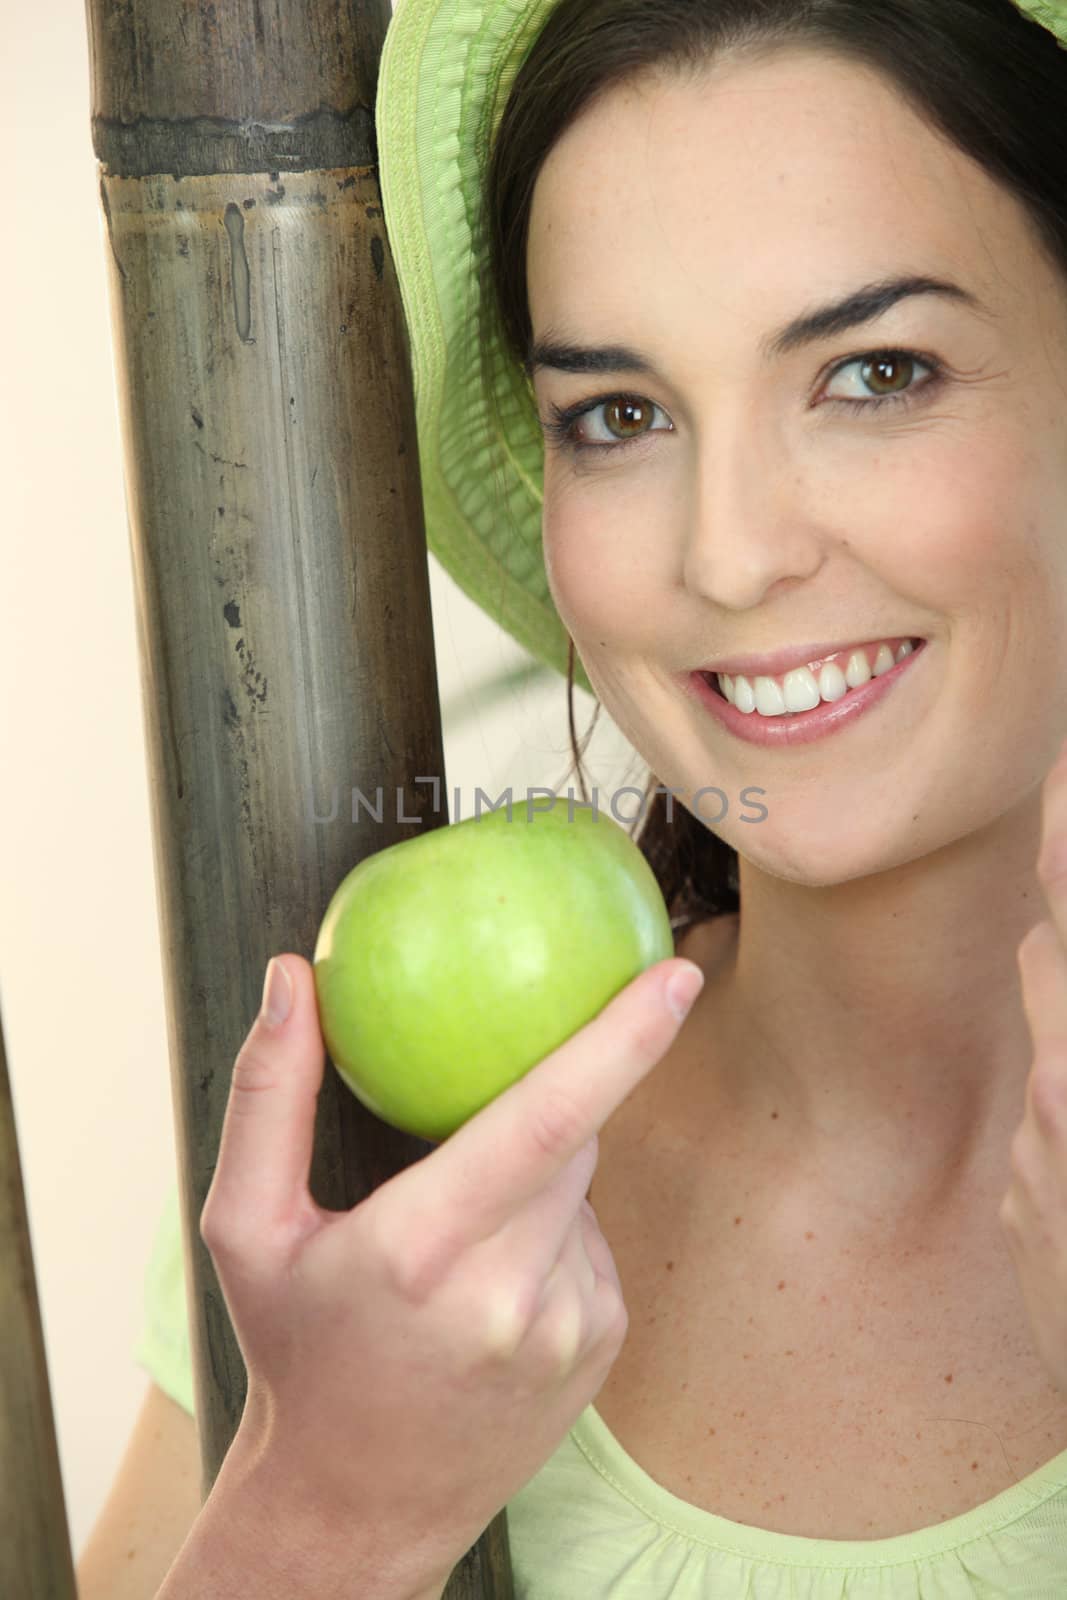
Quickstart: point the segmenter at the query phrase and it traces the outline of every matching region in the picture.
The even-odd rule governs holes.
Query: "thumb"
[[[313,1145],[316,1104],[324,1073],[325,1049],[319,1021],[313,969],[306,959],[289,952],[270,961],[265,977],[262,1006],[235,1059],[216,1167],[201,1217],[201,1231],[239,1250],[305,1218],[309,1209],[318,1212],[308,1187]]]

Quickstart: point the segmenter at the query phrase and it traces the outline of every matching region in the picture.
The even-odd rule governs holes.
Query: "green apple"
[[[469,818],[392,845],[364,859],[344,878],[329,903],[317,938],[313,966],[321,1028],[331,1058],[344,1081],[366,1107],[388,1123],[430,1141],[441,1141],[580,1029],[645,968],[675,954],[668,912],[653,872],[636,844],[611,816],[577,801],[545,796]]]

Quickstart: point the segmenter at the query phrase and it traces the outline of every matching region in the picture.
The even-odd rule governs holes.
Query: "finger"
[[[520,1262],[531,1278],[543,1280],[547,1277],[579,1215],[582,1202],[598,1160],[599,1142],[595,1135],[561,1171],[554,1180],[492,1239],[500,1260]]]
[[[602,1277],[622,1293],[612,1252],[600,1229],[594,1209],[584,1197],[596,1168],[599,1153],[598,1142],[594,1137],[548,1189],[496,1237],[509,1256],[528,1262],[532,1274],[545,1278],[558,1257],[568,1236],[576,1227],[580,1228],[589,1262],[595,1276]]]
[[[561,1173],[562,1169],[592,1137],[670,1047],[681,1025],[665,994],[671,980],[693,972],[691,1000],[704,982],[700,970],[683,958],[672,958],[655,964],[629,983],[597,1016],[466,1123],[421,1166],[435,1164],[431,1179],[443,1214],[456,1219],[455,1248],[461,1249],[499,1232]],[[421,1176],[419,1167],[410,1169],[416,1182]]]
[[[561,1383],[572,1375],[591,1344],[599,1338],[605,1321],[599,1282],[586,1252],[584,1227],[576,1220],[564,1241],[557,1261],[546,1282],[537,1317],[537,1339],[542,1342],[547,1341],[557,1364],[556,1379]]]
[[[1047,919],[1035,925],[1019,944],[1017,952],[1023,1005],[1034,1045],[1035,1065],[1045,1058],[1067,1058],[1067,950],[1055,925]]]
[[[1042,820],[1037,872],[1048,906],[1052,923],[1067,948],[1067,744],[1042,784]]]
[[[573,1376],[583,1361],[592,1356],[603,1361],[603,1336],[618,1323],[620,1305],[625,1312],[619,1280],[612,1261],[608,1271],[599,1270],[604,1245],[589,1207],[583,1206],[564,1240],[555,1263],[546,1278],[538,1304],[527,1318],[523,1332],[529,1337],[531,1329],[542,1348],[547,1343],[557,1365],[556,1380],[562,1382]],[[520,1334],[513,1349],[504,1352],[510,1360],[524,1341]]]
[[[585,1235],[585,1246],[587,1255],[596,1276],[610,1286],[621,1298],[622,1288],[612,1250],[600,1227],[594,1209],[586,1199],[580,1209]]]
[[[487,1344],[498,1359],[511,1360],[552,1296],[562,1266],[572,1278],[579,1264],[578,1283],[591,1296],[597,1277],[583,1250],[580,1263],[575,1254],[575,1236],[581,1243],[585,1237],[585,1221],[580,1206],[591,1163],[596,1161],[589,1145],[513,1224],[475,1248],[468,1260],[490,1275]]]
[[[291,982],[291,1009],[286,1020],[273,1024],[261,1008],[235,1060],[216,1167],[202,1213],[201,1230],[233,1246],[248,1238],[260,1239],[279,1227],[294,1224],[310,1207],[317,1210],[308,1190],[317,1097],[324,1077],[325,1051],[319,1021],[312,968],[304,958],[289,952],[275,960]]]

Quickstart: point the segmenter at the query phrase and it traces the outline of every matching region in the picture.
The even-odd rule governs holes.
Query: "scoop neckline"
[[[944,1554],[1005,1526],[1022,1514],[1035,1509],[1058,1490],[1067,1489],[1067,1449],[991,1499],[970,1510],[932,1526],[882,1538],[866,1540],[833,1540],[782,1533],[732,1521],[681,1499],[658,1483],[630,1456],[591,1403],[570,1430],[575,1443],[598,1473],[626,1498],[661,1525],[723,1551],[787,1565],[847,1569],[863,1566],[889,1566]]]

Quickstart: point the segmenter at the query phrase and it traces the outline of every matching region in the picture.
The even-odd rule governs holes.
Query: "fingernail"
[[[292,1001],[292,986],[285,964],[277,958],[271,958],[266,969],[262,1000],[261,1015],[268,1025],[277,1026],[284,1022],[290,1013]]]
[[[682,969],[678,970],[667,983],[665,993],[667,1002],[672,1012],[679,1021],[684,1019],[704,985],[704,974],[695,964],[686,962]]]

